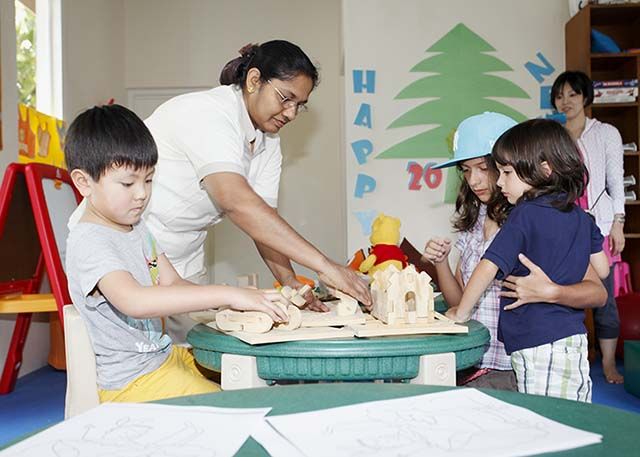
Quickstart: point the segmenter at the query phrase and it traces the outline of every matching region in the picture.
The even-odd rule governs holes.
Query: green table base
[[[188,340],[194,349],[194,356],[199,364],[209,369],[221,372],[221,356],[226,353],[256,357],[258,375],[269,383],[280,380],[327,381],[355,381],[379,379],[410,380],[418,375],[420,355],[454,352],[456,356],[456,369],[460,370],[477,364],[481,359],[490,338],[488,330],[479,322],[469,321],[469,334],[437,335],[420,335],[332,340],[321,340],[277,343],[252,346],[234,337],[224,334],[202,324],[196,326],[188,333]]]
[[[346,383],[342,384],[281,386],[266,388],[231,391],[166,400],[160,403],[179,405],[192,405],[253,408],[258,407],[273,407],[270,416],[315,410],[363,402],[425,394],[452,389],[445,387],[399,384],[374,384]],[[480,389],[489,395],[512,404],[524,407],[553,420],[588,431],[603,435],[603,443],[562,452],[543,454],[547,456],[617,456],[638,456],[637,434],[640,429],[640,415],[608,407],[553,398],[484,389]],[[250,438],[238,452],[237,456],[266,456],[264,449]]]

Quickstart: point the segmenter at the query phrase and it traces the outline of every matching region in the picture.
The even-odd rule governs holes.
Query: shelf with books
[[[615,109],[624,108],[636,108],[640,106],[639,102],[637,100],[634,102],[626,102],[604,103],[594,103],[592,106],[593,109],[600,109],[617,108]]]

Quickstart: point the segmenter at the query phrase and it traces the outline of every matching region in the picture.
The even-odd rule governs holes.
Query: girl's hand
[[[434,264],[438,264],[444,262],[447,258],[450,252],[451,248],[451,240],[447,238],[436,238],[438,237],[429,239],[426,245],[422,257],[428,261]]]
[[[609,236],[611,255],[614,256],[621,254],[624,249],[625,245],[625,240],[623,230],[623,223],[618,221],[614,221],[611,228]]]
[[[288,301],[275,289],[267,290],[262,289],[240,288],[234,287],[233,298],[230,305],[231,309],[238,311],[259,311],[268,314],[274,322],[287,322],[289,318],[286,312],[274,303],[279,303],[284,305],[284,310],[289,305]]]
[[[451,307],[446,311],[445,316],[450,319],[457,323],[462,323],[467,322],[470,318],[470,314],[466,315],[464,315],[461,311],[459,307]]]

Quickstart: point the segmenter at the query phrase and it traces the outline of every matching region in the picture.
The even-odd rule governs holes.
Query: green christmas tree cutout
[[[375,159],[391,159],[452,158],[451,139],[452,133],[461,121],[467,117],[487,111],[502,113],[520,122],[526,119],[524,115],[504,104],[487,97],[512,98],[531,98],[526,92],[509,80],[486,73],[495,72],[514,71],[510,66],[493,56],[485,53],[496,51],[490,44],[463,24],[461,22],[425,52],[438,53],[423,60],[412,68],[410,72],[422,72],[435,73],[409,84],[394,99],[420,99],[438,97],[409,110],[391,123],[388,129],[420,125],[436,125],[438,126],[407,139],[389,148],[378,155]],[[451,172],[447,174],[445,193],[445,202],[450,203],[455,201],[460,177],[456,168],[450,168]]]

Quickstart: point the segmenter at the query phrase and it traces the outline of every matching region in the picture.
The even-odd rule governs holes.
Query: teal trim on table
[[[426,394],[452,389],[451,387],[443,387],[403,384],[342,383],[338,384],[310,384],[230,391],[160,401],[164,404],[254,408],[259,407],[273,407],[270,416],[322,409],[364,402]],[[567,451],[543,454],[547,456],[577,457],[608,456],[638,456],[637,434],[640,429],[640,415],[608,407],[554,398],[487,389],[478,389],[488,394],[511,404],[524,407],[539,414],[567,425],[603,435],[602,443]],[[257,442],[250,438],[236,455],[241,456],[266,456],[267,454]]]
[[[461,370],[475,365],[481,360],[491,336],[485,326],[476,321],[469,321],[469,334],[452,334],[420,335],[305,341],[252,345],[201,324],[194,327],[189,333],[187,339],[193,347],[194,356],[199,364],[211,370],[221,371],[221,358],[224,353],[255,356],[259,378],[271,383],[280,380],[327,381],[359,381],[380,379],[408,380],[418,376],[420,355],[452,352],[456,353],[456,369]],[[438,299],[436,308],[442,309],[443,302]]]

